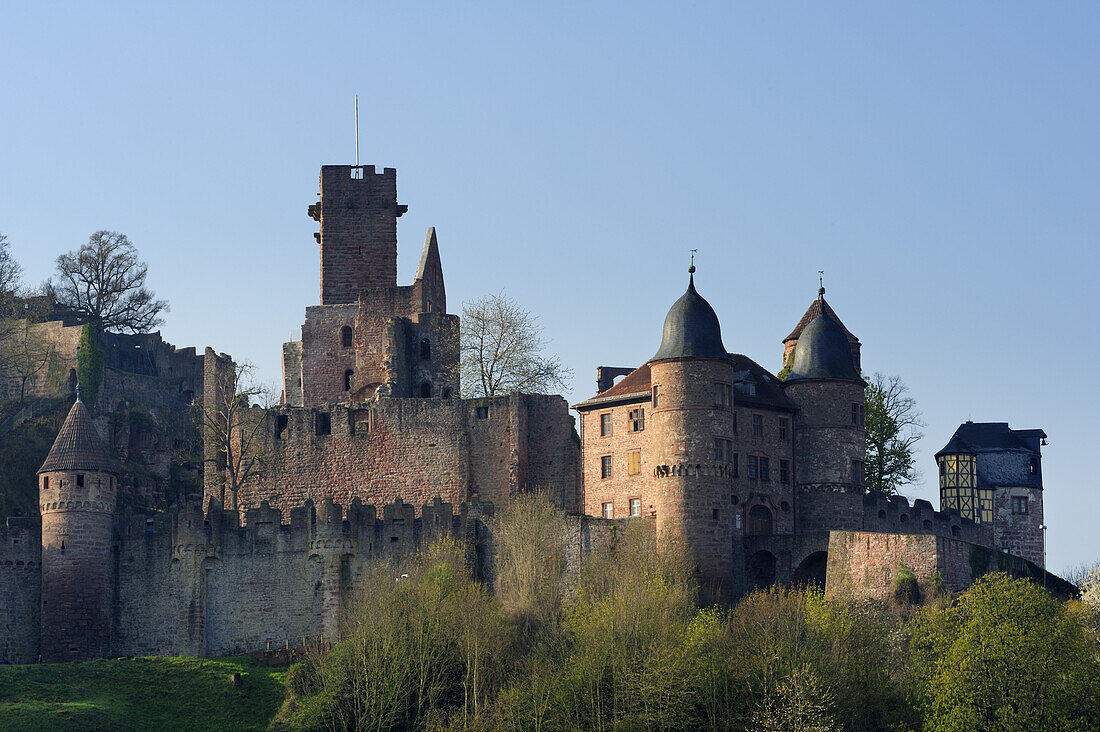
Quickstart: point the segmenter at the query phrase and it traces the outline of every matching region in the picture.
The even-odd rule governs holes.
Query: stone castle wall
[[[357,498],[365,503],[382,504],[399,499],[421,505],[438,496],[452,504],[475,499],[502,504],[519,492],[544,489],[569,511],[575,504],[578,490],[577,449],[572,437],[572,422],[562,397],[519,394],[493,400],[379,399],[359,405],[336,404],[323,408],[277,408],[268,412],[268,447],[276,457],[275,466],[256,486],[243,488],[239,497],[241,507],[256,507],[264,500],[287,516],[291,508],[311,499],[318,504],[328,496],[345,505]],[[207,500],[229,504],[222,477],[215,472],[207,484]]]
[[[833,597],[868,597],[884,599],[891,595],[899,571],[903,565],[914,573],[921,583],[941,582],[950,592],[962,592],[981,576],[989,572],[1006,572],[1014,576],[1033,579],[1057,595],[1068,597],[1076,594],[1076,587],[1060,578],[1045,572],[1040,566],[1021,558],[993,550],[986,546],[958,539],[931,535],[899,534],[863,531],[833,531],[830,536],[826,592]]]
[[[0,663],[32,663],[38,659],[41,600],[41,531],[39,517],[12,517],[0,526]]]

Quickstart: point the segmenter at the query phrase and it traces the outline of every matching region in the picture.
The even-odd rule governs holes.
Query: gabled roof
[[[47,456],[37,473],[77,470],[115,472],[114,468],[87,409],[78,396],[59,432]]]
[[[782,340],[785,343],[799,338],[803,330],[821,313],[823,308],[826,313],[832,317],[845,333],[851,342],[858,343],[859,339],[848,330],[822,295],[821,297],[815,298],[798,323],[789,335]]]
[[[974,454],[986,452],[1020,452],[1037,453],[1020,438],[1045,438],[1046,434],[1041,430],[1012,430],[1007,423],[984,423],[966,422],[959,426],[947,445],[935,454],[936,458],[945,454]]]

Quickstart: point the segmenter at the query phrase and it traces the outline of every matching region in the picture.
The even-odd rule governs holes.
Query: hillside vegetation
[[[47,455],[71,405],[71,400],[66,399],[44,400],[39,414],[23,422],[10,431],[0,437],[0,523],[8,516],[32,516],[38,514],[38,485],[37,472]],[[0,405],[0,424],[20,410],[18,400]]]
[[[87,662],[40,665],[0,666],[0,730],[54,731],[117,730],[265,730],[283,699],[285,669],[267,667],[246,656],[215,659],[171,658],[108,659]],[[239,684],[232,683],[231,674],[242,674]]]

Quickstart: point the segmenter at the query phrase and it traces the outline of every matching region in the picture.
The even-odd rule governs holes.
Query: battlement
[[[139,533],[154,542],[170,537],[173,553],[200,552],[208,555],[292,551],[319,553],[330,547],[360,555],[403,553],[414,550],[444,535],[466,536],[471,524],[494,514],[492,504],[475,500],[456,507],[438,497],[421,507],[419,519],[415,506],[398,499],[380,508],[353,499],[347,510],[327,497],[318,507],[308,498],[303,505],[290,509],[290,523],[284,523],[282,513],[266,501],[244,512],[244,524],[239,524],[239,512],[225,509],[214,501],[204,513],[201,503],[192,501],[172,507],[165,518],[126,514],[123,524],[123,536],[132,537]]]
[[[694,464],[678,463],[672,465],[667,464],[655,466],[653,473],[654,477],[659,478],[682,477],[711,477],[732,478],[736,477],[732,463],[698,463]]]
[[[863,496],[864,530],[894,533],[928,534],[957,539],[977,544],[990,545],[992,537],[989,528],[963,517],[955,510],[937,511],[928,500],[916,499],[911,505],[905,496],[886,497],[877,493],[870,493]]]

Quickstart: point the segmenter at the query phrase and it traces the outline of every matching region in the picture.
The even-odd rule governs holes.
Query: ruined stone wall
[[[118,517],[116,526],[117,548],[113,553],[113,594],[116,599],[111,608],[111,654],[128,656],[161,655],[175,655],[180,653],[178,636],[179,598],[178,586],[173,581],[173,570],[178,568],[178,563],[173,563],[170,517],[164,512],[148,514],[127,509]]]
[[[385,326],[374,327],[357,319],[360,309],[356,303],[335,306],[312,306],[306,309],[306,318],[302,327],[300,380],[304,406],[350,401],[351,392],[344,389],[344,375],[347,370],[358,371],[365,379],[373,376],[357,362],[357,353],[361,356],[365,353],[378,357],[376,367],[381,370],[381,356],[385,343]],[[341,332],[344,327],[353,328],[353,341],[345,347]],[[289,394],[294,389],[293,385],[283,385]],[[383,323],[388,314],[378,315]]]
[[[1063,597],[1075,594],[1075,588],[1060,578],[1045,572],[1038,565],[984,546],[952,538],[929,535],[834,531],[830,536],[826,591],[832,597],[859,597],[886,598],[892,593],[895,579],[902,565],[913,571],[921,583],[941,582],[951,592],[962,592],[985,573],[1001,571],[1019,577],[1030,578]]]
[[[318,502],[329,496],[346,505],[356,498],[368,503],[382,504],[398,498],[421,505],[437,497],[454,504],[473,498],[504,503],[518,491],[544,489],[556,496],[576,496],[577,453],[571,442],[571,421],[563,398],[533,395],[513,395],[488,403],[478,400],[404,399],[381,398],[365,403],[313,409],[279,408],[268,413],[269,448],[277,457],[275,467],[256,485],[241,490],[241,507],[253,507],[265,500],[285,514],[308,498]],[[228,503],[217,478],[206,488],[211,499]]]
[[[25,320],[19,320],[14,323],[14,338],[34,344],[35,350],[48,343],[53,347],[53,353],[38,372],[30,377],[26,384],[25,399],[60,396],[71,393],[77,363],[76,354],[82,327],[78,325],[68,326],[61,320],[27,324]],[[5,371],[0,373],[0,400],[19,399],[22,381],[16,374]]]
[[[0,526],[0,663],[34,663],[39,655],[41,587],[41,538],[39,517],[12,517]]]

